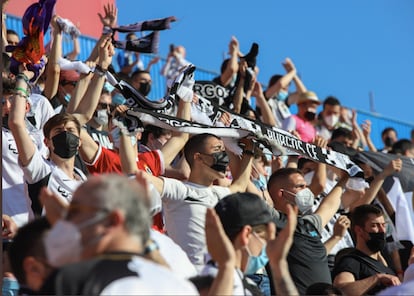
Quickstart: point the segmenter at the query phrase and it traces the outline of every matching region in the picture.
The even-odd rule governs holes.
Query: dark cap
[[[231,194],[220,200],[215,207],[215,210],[220,218],[224,229],[227,235],[232,240],[244,226],[249,225],[253,226],[267,224],[272,221],[272,216],[268,205],[257,195],[250,193],[238,193]]]

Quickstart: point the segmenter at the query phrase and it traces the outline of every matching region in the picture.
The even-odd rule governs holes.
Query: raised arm
[[[265,97],[268,99],[278,94],[278,92],[282,89],[286,89],[296,75],[296,68],[294,68],[293,64],[289,65],[290,66],[288,69],[286,74],[282,77],[274,84],[269,87],[265,92]]]
[[[376,152],[377,150],[371,138],[371,122],[370,120],[366,120],[362,125],[362,133],[365,138],[366,143],[369,150],[370,151]]]
[[[59,64],[59,60],[62,56],[62,31],[57,23],[58,16],[54,15],[51,20],[52,34],[52,45],[48,61],[46,68],[46,80],[45,84],[44,95],[50,100],[55,96],[58,90],[59,82],[60,71],[61,71]]]
[[[385,179],[393,174],[401,171],[402,167],[402,160],[398,158],[393,160],[384,168],[382,172],[375,176],[369,187],[362,198],[356,201],[349,205],[351,211],[356,207],[360,205],[366,204],[370,204],[374,200],[377,195],[383,184]]]
[[[330,192],[322,201],[315,213],[319,215],[321,218],[322,223],[321,227],[324,227],[329,221],[337,211],[340,205],[342,193],[345,188],[346,183],[349,177],[347,173],[341,170],[341,175],[340,179],[335,186]]]
[[[272,278],[276,291],[276,295],[300,295],[290,275],[287,260],[287,256],[293,242],[293,237],[297,222],[297,208],[293,208],[291,205],[287,205],[287,215],[288,219],[286,227],[275,237],[275,227],[273,223],[268,226],[270,236],[267,243],[266,252],[268,256],[273,278]]]
[[[207,209],[205,228],[207,249],[212,258],[217,264],[218,268],[218,272],[209,290],[208,295],[233,295],[234,272],[236,261],[236,256],[234,248],[231,242],[225,233],[221,222],[214,209]]]
[[[72,41],[73,41],[73,50],[67,54],[66,55],[67,59],[72,60],[76,60],[76,59],[80,53],[80,51],[81,51],[79,42],[78,37],[74,37]]]
[[[303,93],[307,91],[307,89],[298,75],[296,70],[296,73],[293,78],[293,81],[295,85],[297,93]],[[289,71],[290,73],[291,69],[297,69],[290,58],[286,58],[283,64],[282,64],[288,73]]]
[[[117,15],[118,11],[115,5],[107,4],[108,5],[104,5],[104,15],[98,13],[98,15],[102,24],[104,28],[106,27],[111,28],[116,26],[117,22]],[[98,41],[96,45],[91,52],[90,56],[88,58],[89,61],[93,61],[96,62],[99,56],[99,45],[101,41],[111,35],[107,33],[103,33]]]
[[[259,108],[260,107],[262,119],[262,122],[271,126],[274,126],[278,127],[275,118],[265,97],[263,93],[263,90],[260,82],[256,81],[255,82],[255,83],[252,94],[256,99],[256,104]]]
[[[318,162],[316,167],[315,172],[310,185],[309,186],[310,189],[314,194],[316,196],[323,192],[324,189],[326,184],[327,176],[326,172],[327,170],[326,164],[321,162]],[[317,136],[314,141],[314,144],[322,148],[326,148],[327,146],[327,141],[321,137]]]
[[[329,254],[332,249],[345,235],[347,230],[350,226],[350,221],[348,217],[344,215],[341,215],[337,220],[334,225],[333,229],[333,233],[332,235],[324,244],[327,254]]]
[[[190,121],[191,118],[191,102],[193,101],[194,95],[192,88],[194,84],[194,80],[192,76],[190,77],[184,75],[184,80],[180,87],[178,88],[176,96],[180,97],[179,98],[179,104],[177,112],[177,117],[183,119]],[[161,149],[162,154],[163,152],[164,161],[166,164],[170,164],[182,149],[186,143],[189,137],[188,133],[178,133],[174,132],[172,136]]]
[[[21,71],[16,80],[16,90],[15,94],[12,98],[11,107],[9,114],[9,119],[8,124],[16,143],[19,161],[22,166],[27,166],[31,160],[36,150],[36,148],[26,128],[25,115],[29,107],[29,104],[27,100],[29,96],[28,87],[28,82],[34,75],[34,73],[23,68],[25,66],[20,66]]]
[[[224,70],[221,74],[220,79],[221,84],[225,87],[229,85],[232,80],[233,76],[233,75],[237,73],[239,68],[238,59],[240,55],[239,42],[233,35],[229,44],[229,53],[230,57],[225,69]]]
[[[99,53],[99,57],[97,65],[96,65],[94,74],[87,90],[83,98],[78,107],[75,111],[78,115],[80,123],[84,124],[91,119],[99,101],[100,96],[102,91],[105,80],[105,76],[109,66],[111,65],[113,55],[115,54],[114,48],[109,37],[108,36],[100,46]]]
[[[255,152],[255,145],[251,139],[244,138],[240,140],[243,146],[243,153],[241,159],[237,156],[232,153],[229,153],[230,159],[230,165],[231,171],[233,178],[233,180],[229,188],[232,193],[240,192],[244,192],[249,184],[252,167],[252,163]]]

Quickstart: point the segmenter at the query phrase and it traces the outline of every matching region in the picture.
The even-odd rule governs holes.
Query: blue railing
[[[403,122],[398,120],[359,110],[357,110],[357,117],[360,124],[365,120],[370,120],[372,124],[372,130],[371,135],[374,145],[380,149],[383,145],[381,139],[381,131],[387,127],[393,127],[397,132],[399,138],[410,138],[410,132],[414,127],[414,123]],[[155,100],[163,97],[165,92],[166,79],[160,74],[162,65],[166,62],[166,58],[161,58],[159,62],[151,67],[150,71],[153,82],[153,87],[149,96],[151,98]],[[78,57],[79,60],[86,60],[96,43],[96,39],[85,36],[80,36],[78,40],[79,40],[81,51]],[[23,36],[23,32],[21,18],[7,14],[6,27],[14,30],[21,36]],[[218,75],[218,73],[197,67],[195,75],[195,80],[212,80],[212,78]],[[71,52],[73,49],[72,41],[68,38],[64,38],[62,49],[64,54]],[[148,54],[141,54],[140,56],[145,66],[155,55]],[[49,42],[50,38],[50,32],[49,30],[45,37],[45,43]],[[117,71],[118,67],[115,62],[113,65]]]

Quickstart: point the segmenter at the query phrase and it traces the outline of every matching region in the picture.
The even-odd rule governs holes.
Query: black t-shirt
[[[376,274],[381,273],[395,275],[395,272],[390,268],[386,266],[379,261],[374,259],[360,251],[355,248],[348,253],[341,256],[335,266],[332,275],[334,279],[339,273],[344,272],[349,272],[353,274],[355,281],[364,279]],[[386,288],[384,285],[378,284],[366,293],[367,294],[373,295]]]
[[[321,241],[321,237],[319,233],[318,228],[313,221],[320,221],[320,217],[317,215],[308,215],[303,217],[298,217],[298,221],[294,236],[293,243],[287,258],[290,274],[298,290],[301,295],[306,294],[307,287],[315,283],[321,282],[326,283],[332,283],[331,275],[329,270],[326,250],[324,245]],[[280,213],[280,216],[275,221],[278,231],[284,227],[286,223],[286,215]]]

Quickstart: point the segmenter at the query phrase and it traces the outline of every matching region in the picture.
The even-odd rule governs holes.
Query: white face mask
[[[108,123],[108,111],[106,109],[96,110],[96,116],[93,117],[96,123],[100,125],[107,125]]]
[[[337,124],[339,120],[339,116],[337,115],[333,115],[334,114],[324,117],[325,123],[326,123],[328,127],[333,127]]]
[[[312,209],[314,202],[314,195],[312,191],[308,188],[306,188],[296,193],[294,193],[286,190],[285,191],[295,196],[295,202],[297,206],[299,211],[302,214],[306,214],[313,210]]]
[[[83,247],[82,246],[82,236],[80,231],[81,229],[92,225],[105,218],[107,214],[105,212],[105,216],[99,215],[93,217],[83,222],[77,226],[73,223],[66,220],[59,220],[46,235],[44,239],[44,246],[49,264],[55,267],[59,267],[63,265],[80,261]]]

